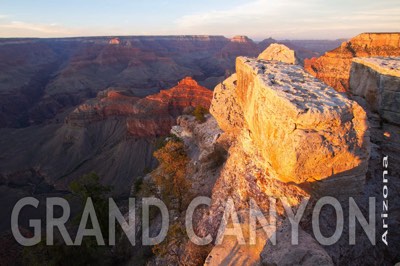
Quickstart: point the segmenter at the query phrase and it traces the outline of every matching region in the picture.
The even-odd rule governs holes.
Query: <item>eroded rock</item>
[[[296,58],[295,51],[282,44],[273,43],[264,50],[258,57],[258,59],[269,60],[273,60],[282,62],[290,64],[298,64],[299,60]]]
[[[319,58],[305,59],[304,66],[307,72],[320,79],[340,92],[348,91],[349,85],[350,70],[352,62],[352,58],[357,57],[390,56],[400,56],[400,33],[363,33],[353,38],[346,42],[343,42],[341,46],[331,51],[327,52]]]
[[[285,182],[294,182],[298,184],[320,180],[330,181],[334,176],[341,180],[347,189],[357,188],[351,182],[364,182],[366,165],[369,155],[369,139],[365,112],[357,103],[346,98],[328,86],[309,75],[299,66],[270,61],[266,62],[240,56],[237,60],[237,83],[236,92],[238,105],[235,112],[241,112],[244,119],[243,127],[249,131],[252,140],[262,158],[262,163],[271,176]],[[231,126],[230,107],[224,114],[211,107],[211,111],[224,130],[235,132],[235,126]]]
[[[281,228],[277,230],[276,237],[276,245],[274,245],[269,241],[265,246],[261,254],[262,265],[269,266],[279,265],[280,266],[300,265],[307,266],[315,266],[322,265],[326,266],[330,265],[334,265],[331,258],[328,254],[318,243],[318,242],[300,228],[298,232],[298,245],[293,245],[291,242],[291,225],[286,221]]]
[[[391,123],[400,124],[400,57],[394,58],[388,57],[386,58],[380,57],[378,58],[357,58],[353,59],[350,78],[350,92],[357,96],[365,98],[369,108],[374,112],[379,113],[381,117]]]

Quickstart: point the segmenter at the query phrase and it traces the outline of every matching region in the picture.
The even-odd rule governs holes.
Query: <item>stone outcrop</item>
[[[353,59],[350,78],[350,92],[354,95],[364,97],[371,111],[379,113],[381,117],[391,123],[400,124],[400,58],[389,58],[391,57],[383,58],[381,57],[377,58],[357,58]]]
[[[115,45],[119,45],[120,43],[120,42],[119,38],[114,38],[110,40],[109,43],[110,44]]]
[[[350,67],[351,69],[352,58],[357,57],[390,56],[400,56],[400,33],[365,33],[357,36],[346,42],[343,42],[341,46],[333,50],[318,58],[313,58],[309,60],[305,60],[304,66],[307,71],[316,77],[320,79],[340,92],[348,91],[349,87]]]
[[[184,108],[190,106],[194,107],[200,105],[206,108],[209,108],[212,96],[212,92],[206,88],[198,85],[196,81],[189,77],[186,77],[178,83],[178,85],[168,90],[164,90],[157,94],[151,95],[144,98],[140,98],[133,96],[129,96],[117,91],[112,90],[112,89],[100,94],[96,99],[88,101],[77,108],[66,118],[67,123],[78,126],[81,126],[106,119],[112,116],[123,116],[126,120],[127,131],[130,135],[140,137],[151,137],[167,135],[176,121],[176,117],[183,113]]]
[[[271,61],[263,61],[240,57],[237,61],[237,80],[232,82],[233,76],[214,91],[215,98],[212,103],[211,112],[226,132],[236,134],[239,129],[234,126],[243,124],[243,128],[248,131],[255,146],[258,150],[261,158],[260,163],[269,174],[279,180],[286,182],[304,183],[325,180],[330,183],[332,178],[344,183],[349,190],[357,189],[357,183],[362,182],[365,178],[366,163],[369,155],[369,136],[367,131],[366,114],[358,104],[337,93],[331,88],[320,82],[304,72],[300,66]],[[220,95],[236,95],[238,99],[230,100]],[[229,115],[233,112],[242,115]]]
[[[296,58],[295,51],[282,44],[273,43],[261,53],[258,57],[258,59],[269,60],[273,60],[282,62],[290,64],[298,64],[298,59]]]
[[[281,227],[278,231],[276,235],[277,240],[275,245],[268,241],[260,256],[262,264],[267,266],[274,265],[286,266],[295,265],[310,266],[323,265],[327,266],[330,265],[334,265],[331,258],[325,250],[308,234],[300,228],[298,234],[299,238],[298,241],[299,245],[291,245],[291,227],[288,221]]]
[[[220,84],[215,87],[214,91],[212,104],[210,110],[214,117],[217,117],[219,126],[226,132],[233,132],[238,134],[243,127],[244,123],[243,113],[238,102],[238,98],[236,88],[237,78],[235,73]]]
[[[270,202],[269,196],[276,198],[287,197],[291,208],[296,208],[304,197],[329,195],[340,197],[346,195],[356,196],[363,188],[369,156],[369,134],[367,128],[365,112],[357,103],[347,98],[305,72],[300,66],[279,62],[243,57],[238,57],[236,64],[236,73],[215,88],[210,110],[224,133],[217,138],[227,150],[228,156],[213,187],[212,194],[212,204],[209,211],[200,219],[198,229],[199,235],[210,234],[215,237],[227,198],[232,198],[239,216],[240,226],[245,232],[249,213],[249,199],[253,199],[264,213],[268,211]],[[288,231],[284,224],[285,212],[280,204],[277,209],[279,248],[267,245],[261,250],[260,245],[240,246],[236,240],[228,238],[213,248],[206,260],[205,265],[217,265],[223,263],[231,265],[237,262],[272,265],[288,265],[302,263],[332,265],[332,260],[325,249],[318,244],[307,232],[300,230],[300,238],[304,245],[292,247],[286,235]],[[259,236],[259,240],[267,242],[268,236]]]

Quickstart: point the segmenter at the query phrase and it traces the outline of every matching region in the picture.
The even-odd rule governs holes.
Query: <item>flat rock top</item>
[[[277,96],[283,99],[287,99],[286,103],[290,106],[294,107],[298,113],[312,112],[313,113],[340,112],[339,109],[350,107],[352,103],[344,96],[337,92],[332,88],[327,85],[306,72],[301,66],[284,63],[276,61],[271,61],[257,60],[253,58],[244,57],[240,57],[239,60],[243,60],[245,64],[251,67],[264,84],[275,92]]]
[[[400,57],[370,57],[366,58],[358,57],[360,58],[355,58],[354,57],[353,62],[365,65],[382,74],[387,75],[398,77],[400,77]]]

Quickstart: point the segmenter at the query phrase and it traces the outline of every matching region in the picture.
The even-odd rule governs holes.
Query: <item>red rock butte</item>
[[[110,40],[109,43],[110,44],[116,45],[120,44],[120,42],[119,38],[114,38]]]
[[[141,98],[133,96],[124,95],[122,92],[111,90],[93,100],[90,100],[76,108],[67,118],[67,122],[79,126],[83,126],[86,124],[106,119],[111,116],[121,116],[126,117],[126,122],[127,130],[130,135],[141,137],[150,137],[166,135],[170,132],[172,126],[176,124],[176,117],[181,114],[186,107],[190,106],[194,107],[200,105],[209,109],[212,98],[212,92],[206,88],[199,85],[195,80],[190,77],[186,77],[179,82],[177,86],[167,90],[163,90],[156,94]]]

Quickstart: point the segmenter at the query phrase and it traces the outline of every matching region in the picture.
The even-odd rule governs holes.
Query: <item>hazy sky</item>
[[[209,0],[187,1],[176,0],[172,1],[158,0],[66,0],[62,1],[50,0],[0,0],[0,37],[45,37],[113,35],[170,35],[193,34],[222,35],[229,37],[235,35],[246,35],[257,40],[271,37],[280,39],[285,38],[300,39],[298,38],[325,39],[348,38],[363,32],[400,31],[400,0],[252,0],[248,1],[240,0]]]

